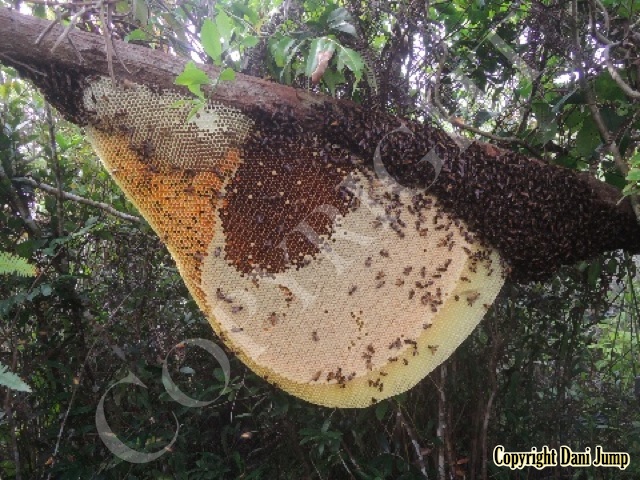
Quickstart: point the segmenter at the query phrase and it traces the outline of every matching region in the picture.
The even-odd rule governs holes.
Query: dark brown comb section
[[[276,124],[272,121],[259,122],[260,129],[251,133],[244,146],[243,162],[226,188],[226,195],[219,213],[226,240],[226,257],[241,273],[279,273],[292,266],[299,268],[319,252],[324,240],[331,235],[333,223],[338,216],[347,214],[354,205],[351,196],[341,184],[353,168],[348,154],[333,145],[321,142],[313,135],[298,132],[293,124]]]

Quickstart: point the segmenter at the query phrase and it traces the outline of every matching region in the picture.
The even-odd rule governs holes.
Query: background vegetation
[[[173,347],[188,338],[217,339],[189,296],[167,251],[103,169],[78,128],[60,120],[37,93],[8,69],[0,69],[0,306],[0,479],[323,479],[638,478],[640,474],[640,342],[636,260],[622,251],[567,267],[543,283],[508,284],[480,326],[453,357],[411,391],[364,410],[332,410],[307,404],[269,386],[233,358],[228,387],[216,360],[198,348],[175,348],[170,363],[173,379],[194,398],[219,400],[205,408],[185,408],[172,400],[161,384],[162,361]],[[125,0],[63,4],[53,7],[18,0],[11,5],[33,14],[75,23],[78,28],[103,33],[106,25],[114,37],[335,96],[370,102],[398,115],[433,121],[460,135],[488,139],[551,163],[587,172],[634,194],[640,175],[640,93],[640,2],[636,0],[542,1],[284,1]],[[512,471],[494,466],[490,453],[498,443],[512,451],[567,445],[576,450],[602,445],[608,451],[629,451],[632,461],[627,471],[589,468]],[[181,429],[169,452],[150,464],[119,461],[98,438],[94,420],[98,403],[109,387],[131,372],[148,388],[121,383],[105,395],[107,420],[120,439],[136,450],[154,452],[168,444],[175,432],[175,414]],[[309,81],[322,51],[335,52],[318,84]],[[197,91],[199,83],[211,81],[186,72],[181,81]],[[115,216],[103,203],[124,214]]]

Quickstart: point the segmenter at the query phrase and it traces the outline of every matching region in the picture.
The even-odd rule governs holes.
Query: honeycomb
[[[465,224],[443,212],[436,198],[423,192],[402,188],[389,179],[380,179],[358,158],[323,138],[294,126],[265,120],[212,101],[200,113],[189,119],[188,98],[176,92],[156,91],[145,86],[116,84],[105,78],[95,78],[84,91],[84,105],[91,119],[86,133],[105,166],[168,247],[189,290],[224,343],[257,374],[291,394],[317,404],[334,407],[364,407],[411,388],[448,357],[476,326],[505,282],[499,255],[479,242]]]

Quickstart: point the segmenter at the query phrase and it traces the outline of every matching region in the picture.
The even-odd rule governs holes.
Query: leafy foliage
[[[0,264],[15,269],[18,261],[37,266],[39,279],[11,275],[0,282],[0,361],[28,380],[33,392],[26,395],[7,390],[5,371],[0,416],[0,477],[5,478],[60,478],[297,479],[302,478],[415,479],[436,477],[440,467],[456,478],[565,478],[632,479],[640,475],[640,419],[637,406],[639,318],[637,260],[619,251],[564,269],[542,284],[508,285],[479,328],[445,365],[412,391],[362,411],[332,411],[301,402],[277,390],[255,376],[231,355],[231,378],[226,388],[220,364],[198,348],[174,348],[167,361],[171,376],[182,391],[199,400],[218,399],[207,408],[187,408],[173,401],[162,385],[162,362],[172,348],[187,338],[216,339],[183,284],[168,253],[147,225],[130,223],[83,204],[65,201],[59,211],[56,198],[15,180],[27,176],[56,186],[56,170],[63,189],[132,214],[136,213],[87,146],[79,129],[55,119],[53,127],[58,156],[53,158],[43,99],[9,69],[0,70],[0,252]],[[637,69],[631,68],[638,55],[625,35],[637,27],[638,0],[578,2],[575,15],[561,2],[452,1],[448,2],[265,1],[249,0],[170,4],[138,1],[116,3],[113,18],[114,36],[194,59],[177,81],[195,94],[194,109],[203,101],[202,87],[214,83],[198,68],[198,62],[216,64],[223,69],[218,81],[233,81],[233,72],[256,71],[272,80],[378,106],[395,114],[437,122],[461,135],[477,135],[459,124],[474,127],[545,161],[592,174],[632,194],[638,190],[640,123],[637,101],[630,98],[602,64],[602,47],[592,28],[630,50],[610,52],[613,63],[630,86],[638,90]],[[629,451],[633,462],[627,470],[555,468],[516,472],[492,465],[491,450],[498,443],[518,452],[535,447],[568,445],[575,450],[602,445],[609,451]],[[117,437],[136,450],[153,453],[167,445],[175,433],[174,414],[181,426],[175,445],[155,462],[139,465],[122,461],[97,440],[96,410],[104,394],[105,417]],[[308,77],[317,68],[318,52],[334,52],[318,85],[309,85]],[[90,9],[78,19],[77,27],[100,32],[100,17]],[[131,372],[148,388],[122,383],[106,391]],[[583,73],[576,67],[574,38],[581,39]],[[51,16],[51,7],[33,5],[34,15]],[[21,214],[15,199],[21,199],[37,229]],[[434,113],[436,93],[448,115]],[[67,19],[83,6],[60,7]],[[610,139],[618,146],[622,163],[609,151]],[[581,76],[594,96],[591,102]]]
[[[22,258],[9,253],[0,251],[0,275],[5,274],[14,274],[24,276],[34,276],[36,273],[35,267]]]
[[[31,389],[20,377],[13,373],[8,371],[8,367],[0,363],[0,385],[3,385],[9,389],[24,392],[31,392]]]

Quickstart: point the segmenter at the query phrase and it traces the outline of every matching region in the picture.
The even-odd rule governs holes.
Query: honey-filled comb
[[[89,82],[83,94],[89,139],[109,172],[167,245],[188,288],[221,340],[253,371],[285,391],[316,404],[334,407],[363,407],[410,389],[450,355],[477,325],[503,285],[504,277],[498,254],[480,243],[461,220],[448,216],[429,193],[403,188],[391,180],[378,177],[365,163],[337,145],[293,125],[282,125],[213,101],[190,118],[187,97],[171,91],[155,91],[141,85],[120,86],[105,78],[95,78]]]

